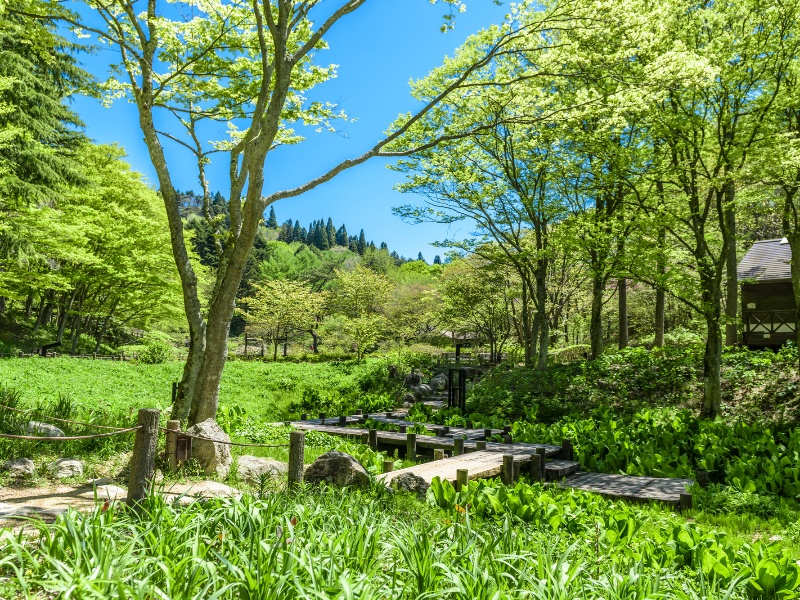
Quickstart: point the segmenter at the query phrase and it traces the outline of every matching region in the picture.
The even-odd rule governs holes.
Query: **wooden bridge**
[[[635,501],[657,501],[685,508],[691,507],[691,495],[686,491],[695,481],[688,479],[641,477],[617,474],[579,472],[579,463],[574,460],[571,441],[564,440],[561,446],[512,442],[508,430],[466,428],[417,423],[404,419],[405,411],[397,410],[386,413],[307,419],[290,423],[297,429],[321,431],[333,435],[356,438],[378,450],[398,451],[401,456],[415,459],[419,456],[431,456],[433,460],[400,470],[385,472],[377,477],[387,485],[406,472],[420,477],[430,484],[435,476],[459,486],[467,480],[501,476],[505,483],[513,483],[522,472],[529,472],[532,479],[555,483],[562,486],[601,494],[607,497]],[[365,423],[367,418],[396,428],[400,431],[387,431],[354,427]],[[436,435],[412,434],[406,430],[421,425]],[[502,443],[487,440],[498,435],[506,437]]]

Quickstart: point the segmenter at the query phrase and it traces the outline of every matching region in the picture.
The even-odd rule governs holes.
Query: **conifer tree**
[[[275,212],[274,207],[271,206],[269,216],[265,225],[269,228],[273,228],[273,229],[278,227],[278,223]]]
[[[362,230],[361,228],[357,243],[357,250],[360,255],[363,255],[367,248],[367,244],[363,228]]]
[[[336,245],[347,247],[349,243],[349,237],[344,223],[336,232]]]
[[[336,230],[331,218],[329,217],[326,224],[325,229],[327,240],[327,244],[328,248],[333,247],[336,243]]]

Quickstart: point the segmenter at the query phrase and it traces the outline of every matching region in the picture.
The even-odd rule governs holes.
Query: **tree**
[[[349,239],[345,225],[344,224],[336,231],[336,244],[340,246],[347,247],[349,243]]]
[[[263,196],[268,154],[278,146],[299,143],[302,139],[291,126],[298,122],[324,128],[343,115],[326,103],[307,101],[307,91],[335,75],[335,67],[315,64],[316,53],[325,48],[324,36],[341,20],[361,7],[366,0],[347,0],[330,10],[326,3],[289,0],[264,0],[254,3],[170,3],[168,8],[153,0],[142,11],[133,0],[113,0],[109,3],[85,0],[94,14],[83,21],[74,16],[62,16],[81,33],[92,34],[118,51],[120,63],[112,69],[122,77],[112,77],[103,88],[112,96],[127,96],[136,104],[141,128],[167,212],[172,250],[181,279],[190,336],[189,352],[172,417],[195,423],[216,415],[220,379],[227,355],[227,337],[239,283],[266,207],[279,200],[299,195],[374,157],[413,153],[386,148],[400,138],[424,115],[491,59],[516,33],[507,29],[488,42],[480,56],[461,57],[461,74],[443,83],[440,94],[425,104],[417,115],[403,116],[390,133],[358,157],[344,161],[302,185]],[[193,157],[203,194],[206,219],[211,218],[206,166],[216,152],[223,152],[230,167],[229,212],[231,224],[206,306],[199,300],[198,279],[187,251],[173,179],[174,167],[161,142],[172,141]],[[229,124],[230,137],[207,144],[205,131],[221,121]],[[175,117],[174,126],[184,128],[184,136],[162,126],[161,114]],[[45,18],[44,10],[24,10],[19,13],[29,17]],[[98,20],[106,26],[94,26]]]
[[[332,303],[336,310],[346,317],[343,323],[343,333],[355,348],[359,361],[365,354],[378,340],[385,327],[385,319],[380,313],[385,305],[392,287],[391,283],[385,276],[360,266],[351,271],[339,271]]]
[[[268,280],[255,287],[255,293],[243,301],[247,308],[244,314],[250,331],[271,341],[273,345],[273,360],[277,360],[278,344],[295,331],[308,331],[314,328],[326,302],[326,292],[312,292],[307,286],[300,282],[284,280]]]
[[[366,252],[367,246],[364,231],[362,228],[358,237],[357,246],[357,250],[358,254],[362,255]]]
[[[270,211],[269,216],[266,222],[266,227],[274,229],[278,227],[278,223],[275,212],[274,207],[270,207]]]
[[[438,265],[442,264],[441,258],[439,254],[435,255],[433,260],[433,264]]]

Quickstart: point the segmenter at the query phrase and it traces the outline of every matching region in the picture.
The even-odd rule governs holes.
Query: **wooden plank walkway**
[[[561,486],[600,494],[606,497],[634,501],[658,501],[678,505],[680,501],[680,496],[687,493],[687,488],[693,484],[694,480],[689,479],[645,477],[616,474],[580,472],[560,482]]]

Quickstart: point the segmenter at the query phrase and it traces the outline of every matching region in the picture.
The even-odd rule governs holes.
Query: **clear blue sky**
[[[469,0],[467,12],[458,15],[454,32],[441,33],[442,16],[446,9],[443,5],[431,5],[425,0],[371,0],[353,14],[341,20],[327,38],[331,50],[318,54],[320,62],[339,64],[338,77],[315,88],[311,98],[339,103],[349,116],[359,120],[343,127],[341,134],[311,132],[307,140],[298,146],[281,147],[268,159],[266,192],[295,186],[325,171],[345,158],[357,156],[374,144],[398,114],[419,108],[409,93],[409,81],[426,75],[471,34],[493,23],[500,23],[508,10],[508,5],[496,6],[492,0]],[[302,196],[273,204],[279,221],[298,219],[304,227],[313,219],[332,217],[337,227],[344,222],[351,235],[363,227],[368,238],[379,244],[382,240],[403,256],[416,257],[420,250],[429,262],[440,250],[430,246],[430,242],[448,237],[465,237],[469,235],[469,226],[409,225],[391,214],[391,207],[417,201],[413,196],[396,192],[393,188],[403,175],[387,169],[385,159],[374,159],[339,175],[336,179]],[[78,98],[73,105],[86,124],[86,135],[101,143],[119,142],[126,150],[130,164],[155,185],[156,179],[140,133],[135,108],[125,101],[118,101],[108,110],[89,98]],[[174,150],[172,162],[176,188],[199,190],[191,157]],[[84,68],[102,78],[114,56],[105,51],[84,59]],[[228,185],[224,160],[217,159],[210,172],[212,189],[219,189],[225,196]],[[175,167],[176,160],[187,160],[185,171]]]

